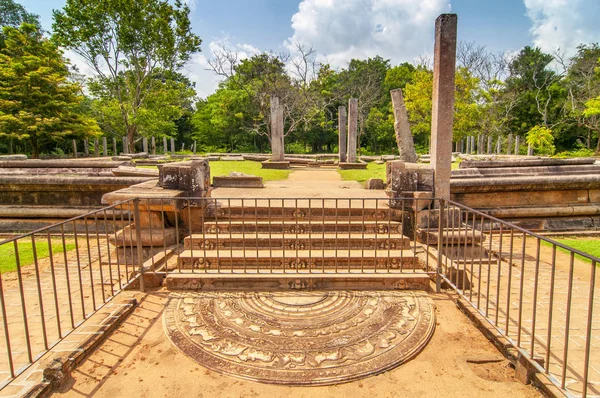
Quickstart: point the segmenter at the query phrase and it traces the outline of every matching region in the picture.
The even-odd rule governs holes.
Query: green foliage
[[[551,130],[545,127],[541,126],[534,126],[527,134],[527,143],[532,146],[535,152],[546,155],[550,155],[554,154],[555,150],[554,142],[554,138]]]
[[[99,133],[99,128],[94,120],[80,113],[80,105],[82,101],[81,88],[78,84],[68,81],[69,72],[62,53],[54,43],[42,37],[37,26],[30,24],[24,24],[19,28],[5,26],[2,31],[6,39],[4,48],[0,49],[0,137],[27,141],[33,150],[33,157],[38,158],[42,146],[51,145],[65,139],[92,136]]]
[[[193,53],[200,50],[201,41],[191,30],[188,7],[179,0],[172,2],[164,0],[103,0],[68,0],[62,10],[54,11],[53,38],[58,44],[82,56],[96,73],[90,87],[93,94],[101,102],[93,107],[105,130],[113,135],[127,136],[132,151],[140,135],[175,135],[174,121],[182,116],[182,103],[193,99],[192,86],[176,72],[181,69]]]
[[[0,48],[4,47],[4,43],[5,37],[1,30],[2,27],[9,26],[17,28],[20,27],[22,23],[34,24],[37,28],[41,30],[41,26],[38,15],[30,13],[20,4],[15,2],[14,0],[0,0]]]

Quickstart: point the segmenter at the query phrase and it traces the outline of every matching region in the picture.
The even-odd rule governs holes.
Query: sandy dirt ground
[[[163,289],[139,297],[141,304],[119,329],[90,357],[78,368],[55,396],[76,397],[171,397],[182,396],[207,397],[386,397],[537,397],[541,394],[530,386],[525,386],[513,380],[513,371],[506,360],[483,336],[456,307],[451,298],[444,294],[432,295],[437,311],[437,326],[433,338],[424,350],[413,360],[385,373],[350,383],[321,387],[287,387],[250,382],[210,371],[178,351],[167,338],[163,329],[162,313],[169,293]]]

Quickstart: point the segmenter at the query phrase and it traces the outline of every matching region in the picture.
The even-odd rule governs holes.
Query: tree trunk
[[[394,126],[396,138],[400,159],[409,163],[416,163],[418,158],[415,152],[413,138],[406,108],[403,100],[402,89],[397,89],[390,92],[392,99],[393,108],[395,120]]]
[[[135,144],[134,139],[136,135],[137,129],[135,125],[129,125],[128,124],[127,129],[128,149],[129,153],[135,153]]]

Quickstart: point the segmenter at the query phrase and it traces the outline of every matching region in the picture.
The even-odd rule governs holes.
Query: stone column
[[[534,152],[533,154],[533,149],[531,145],[532,144],[528,144],[528,148],[527,153],[528,156],[533,156]]]
[[[402,89],[397,89],[390,92],[392,100],[393,109],[395,120],[394,126],[397,144],[398,146],[400,160],[410,163],[416,163],[418,158],[415,151],[412,133],[410,127],[407,110],[403,98]]]
[[[105,157],[109,156],[108,155],[108,146],[107,139],[106,137],[102,137],[103,155]]]
[[[502,151],[502,137],[500,136],[498,136],[497,144],[496,149],[496,154],[500,155]]]
[[[470,137],[471,143],[471,150],[470,154],[473,154],[473,152],[476,152],[476,148],[475,137],[473,136]]]
[[[196,140],[194,140],[193,143],[193,153],[195,156],[197,147],[196,144]]]
[[[348,106],[348,134],[347,163],[357,163],[356,151],[357,153],[357,140],[358,118],[358,99],[354,98],[350,98]]]
[[[488,136],[487,139],[487,154],[491,154],[492,152],[493,141],[491,136]]]
[[[174,154],[175,152],[175,142],[174,138],[170,138],[170,143],[171,153]]]
[[[76,140],[72,140],[73,153],[73,157],[76,158],[78,157],[77,150],[77,144]]]
[[[507,155],[511,155],[512,154],[513,136],[512,134],[509,134],[508,138],[507,147]]]
[[[148,141],[147,137],[143,137],[142,142],[142,152],[146,153],[150,152],[148,150]]]
[[[99,141],[98,138],[95,138],[94,141],[94,155],[95,157],[99,157],[100,155]]]
[[[152,136],[151,139],[151,150],[153,155],[156,155],[156,141],[154,136]]]
[[[113,156],[118,156],[119,153],[118,152],[117,141],[115,137],[113,137]]]
[[[84,155],[85,157],[89,157],[89,141],[86,139],[84,139]]]
[[[182,153],[185,149],[185,143],[182,143],[181,150]]]
[[[347,160],[347,115],[345,106],[338,106],[338,124],[339,146],[339,163],[345,163]]]
[[[284,161],[284,133],[283,110],[279,103],[279,99],[276,97],[272,97],[270,104],[271,130],[271,137],[272,161],[279,162]]]
[[[435,27],[434,68],[432,106],[431,149],[431,163],[434,170],[434,191],[437,198],[450,199],[450,183],[452,156],[451,145],[453,133],[453,127],[455,84],[457,31],[457,14],[442,14],[437,18]]]
[[[519,155],[520,143],[520,136],[517,135],[515,138],[515,155]]]
[[[163,153],[165,156],[168,152],[168,147],[167,138],[165,137],[163,137]]]
[[[128,154],[128,142],[127,137],[123,137],[122,141],[123,145],[123,151],[121,151],[125,154]]]

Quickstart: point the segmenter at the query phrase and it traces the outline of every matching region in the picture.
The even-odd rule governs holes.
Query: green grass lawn
[[[231,172],[240,172],[246,174],[262,177],[264,181],[270,181],[287,179],[291,171],[292,170],[278,170],[262,169],[261,162],[243,160],[245,161],[209,161],[211,176],[226,176]],[[157,169],[157,166],[138,166],[136,167],[143,168]]]
[[[573,248],[593,256],[600,258],[600,241],[597,237],[589,238],[579,237],[581,238],[551,238],[565,245]],[[557,249],[563,252],[568,253],[568,251],[560,248]],[[588,260],[577,255],[576,257],[587,261]],[[549,243],[543,242],[547,246],[551,246]]]
[[[14,243],[11,242],[0,246],[0,272],[4,273],[14,271],[16,270],[16,260],[14,247]],[[33,246],[30,239],[29,240],[18,243],[19,253],[19,262],[22,268],[34,264]],[[38,261],[49,257],[49,249],[47,240],[44,239],[39,241],[36,240],[36,252]],[[61,240],[52,240],[52,254],[63,253],[63,246]],[[75,242],[67,242],[65,246],[67,251],[75,250]]]
[[[210,161],[210,168],[211,176],[226,176],[231,172],[237,172],[262,177],[264,181],[270,181],[287,179],[291,171],[292,170],[280,170],[262,169],[260,162],[244,160],[245,161]]]
[[[360,183],[365,183],[368,179],[373,178],[378,178],[386,181],[386,164],[377,164],[373,162],[367,164],[367,170],[338,170],[343,180],[352,181],[352,180],[357,181]]]
[[[368,179],[373,178],[377,178],[382,179],[385,183],[386,179],[386,164],[377,164],[371,161],[368,165],[366,170],[337,170],[341,175],[343,180],[354,180],[360,183],[365,183]],[[452,169],[458,169],[459,162],[454,162],[456,163],[452,163]]]

